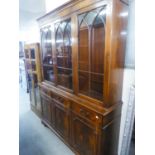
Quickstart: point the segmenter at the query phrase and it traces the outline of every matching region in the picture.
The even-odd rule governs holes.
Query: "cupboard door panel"
[[[80,154],[81,155],[96,155],[97,153],[97,148],[96,150],[97,142],[97,134],[95,133],[95,129],[94,129],[82,119],[80,117],[73,115],[72,118],[72,125],[71,123],[72,129],[72,143],[74,148],[77,149]]]
[[[56,130],[63,138],[68,139],[69,133],[69,117],[67,113],[67,112],[64,107],[60,106],[55,103],[55,126]]]
[[[45,99],[42,95],[41,99],[42,107],[42,116],[45,121],[46,121],[50,124],[52,124],[52,104],[50,100],[46,98]]]

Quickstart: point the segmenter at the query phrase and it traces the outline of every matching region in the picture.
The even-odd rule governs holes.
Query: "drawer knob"
[[[96,119],[100,119],[99,118],[96,114]]]

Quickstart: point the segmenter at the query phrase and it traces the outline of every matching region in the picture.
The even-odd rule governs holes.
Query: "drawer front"
[[[101,124],[102,120],[102,116],[98,114],[94,111],[92,111],[88,109],[87,108],[80,105],[76,103],[72,103],[72,111],[81,117],[89,121],[94,124]]]
[[[67,99],[57,94],[53,94],[52,99],[58,104],[62,105],[66,108],[69,108],[70,106],[70,101]]]
[[[70,101],[67,99],[63,97],[58,94],[55,93],[48,89],[42,87],[40,88],[41,92],[41,95],[44,94],[51,98],[55,103],[60,104],[65,107],[68,108],[70,107]]]

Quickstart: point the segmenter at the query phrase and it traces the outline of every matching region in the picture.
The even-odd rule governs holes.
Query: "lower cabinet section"
[[[57,135],[59,135],[64,142],[74,151],[75,151],[76,155],[117,155],[117,150],[119,130],[119,120],[118,118],[117,123],[113,123],[116,122],[113,118],[114,116],[115,111],[108,112],[106,115],[99,113],[96,111],[79,103],[76,103],[69,98],[65,97],[62,96],[57,93],[48,91],[41,91],[41,92],[42,118],[44,123],[56,131]]]

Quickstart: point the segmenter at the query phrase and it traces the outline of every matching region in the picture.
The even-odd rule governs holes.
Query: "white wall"
[[[130,1],[129,9],[129,13],[128,30],[127,44],[126,55],[126,65],[128,68],[127,67],[124,71],[123,89],[122,101],[123,101],[122,111],[121,124],[120,129],[120,133],[119,146],[118,155],[120,155],[121,151],[122,142],[124,134],[125,122],[126,117],[127,113],[127,110],[129,98],[130,87],[134,85],[135,85],[135,70],[131,68],[130,67],[134,67],[135,59],[135,47],[134,26],[135,25],[134,18],[135,9],[134,11],[135,6],[134,1],[135,0],[131,0],[133,1]]]
[[[45,0],[19,0],[19,39],[20,41],[29,42],[38,42],[40,40],[39,33],[39,29],[38,24],[36,20],[39,17],[45,14],[46,12],[45,4]]]
[[[67,2],[71,0],[45,0],[46,2],[45,1],[46,5],[46,12],[49,12],[54,9]]]
[[[40,17],[54,9],[67,2],[71,0],[25,0],[20,0],[19,15],[19,39],[20,41],[24,41],[26,43],[40,42],[40,35],[39,28],[38,24],[36,20],[39,16]]]

